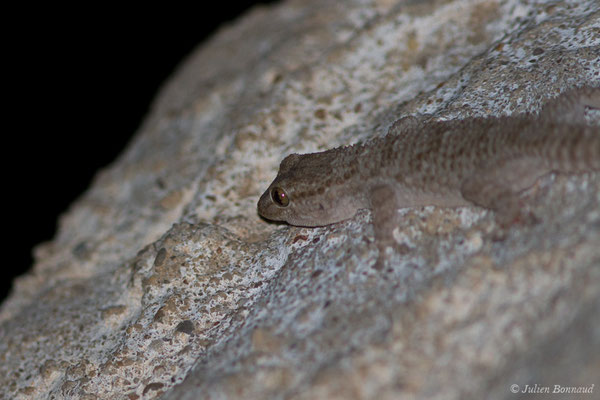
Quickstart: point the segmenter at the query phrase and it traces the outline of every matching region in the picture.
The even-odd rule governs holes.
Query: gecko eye
[[[271,197],[274,202],[278,205],[282,207],[287,207],[289,203],[289,198],[286,193],[282,188],[278,187],[274,187],[271,191]]]

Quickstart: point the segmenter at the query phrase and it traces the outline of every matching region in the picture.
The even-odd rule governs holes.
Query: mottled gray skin
[[[475,205],[491,209],[501,214],[511,216],[518,212],[518,193],[529,187],[540,177],[552,171],[572,173],[600,170],[600,128],[585,124],[584,113],[585,107],[600,108],[600,88],[583,88],[569,91],[549,102],[537,116],[526,114],[504,117],[474,118],[442,122],[427,121],[412,117],[403,118],[393,125],[386,136],[361,144],[305,155],[291,154],[282,161],[278,175],[258,201],[258,213],[267,219],[287,222],[293,225],[313,227],[326,225],[350,218],[360,209],[372,208],[375,227],[387,225],[398,208],[433,205],[449,207]],[[273,188],[284,192],[289,204],[284,204],[273,200]]]

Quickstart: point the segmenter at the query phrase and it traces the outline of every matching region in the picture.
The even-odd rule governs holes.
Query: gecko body
[[[361,208],[373,209],[373,223],[384,227],[398,208],[431,205],[449,207],[477,205],[508,216],[517,212],[519,192],[531,186],[538,178],[552,171],[575,173],[600,170],[600,128],[584,124],[584,107],[600,108],[600,88],[583,88],[569,91],[547,104],[538,115],[522,114],[514,116],[480,118],[446,121],[422,121],[415,117],[406,117],[396,122],[389,130],[387,135],[364,144],[342,147],[318,153],[289,155],[281,163],[278,175],[258,201],[258,213],[267,219],[286,222],[293,225],[313,227],[326,225],[350,218]]]

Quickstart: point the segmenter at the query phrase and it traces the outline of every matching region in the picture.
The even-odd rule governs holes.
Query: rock
[[[543,3],[520,0],[425,1],[421,2],[296,0],[256,9],[196,50],[159,95],[150,116],[119,160],[100,174],[85,195],[61,218],[59,231],[53,242],[38,247],[33,271],[17,280],[15,289],[0,310],[0,398],[196,399],[200,398],[291,399],[417,398],[422,399],[513,398],[512,390],[555,389],[554,385],[592,390],[600,373],[600,268],[600,177],[596,174],[546,177],[524,195],[527,205],[539,219],[538,224],[513,226],[498,238],[493,214],[476,208],[445,209],[432,207],[398,210],[404,217],[395,233],[398,246],[390,255],[390,267],[380,272],[372,268],[377,256],[368,210],[348,221],[314,230],[266,223],[257,216],[256,202],[286,154],[322,150],[383,134],[394,121],[407,114],[428,113],[439,119],[536,111],[548,99],[573,86],[600,85],[600,6],[596,0]],[[600,115],[590,112],[590,122],[600,123]]]

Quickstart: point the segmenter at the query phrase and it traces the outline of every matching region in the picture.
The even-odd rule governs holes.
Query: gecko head
[[[332,178],[332,166],[327,159],[326,152],[300,155],[293,154],[285,158],[282,162],[277,176],[260,198],[257,205],[258,213],[266,219],[277,221],[284,221],[292,225],[313,227],[331,224],[352,217],[358,208],[354,206],[354,199],[345,186],[337,184]]]

